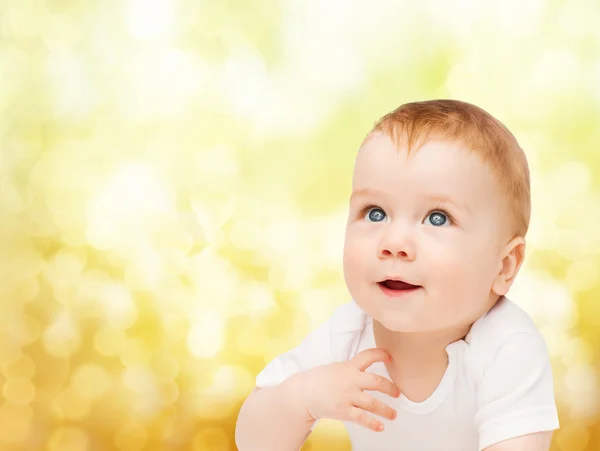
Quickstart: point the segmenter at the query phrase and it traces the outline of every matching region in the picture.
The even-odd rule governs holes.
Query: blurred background
[[[546,338],[552,359],[562,429],[554,433],[552,451],[600,450],[600,35],[600,5],[596,0],[530,1],[425,0],[418,2],[380,1],[253,0],[212,2],[192,0],[2,0],[0,12],[0,450],[82,451],[87,450],[235,450],[234,429],[239,409],[264,364],[295,345],[349,298],[343,280],[341,258],[353,160],[359,144],[378,118],[406,101],[453,97],[479,105],[504,122],[516,136],[528,156],[532,172],[533,210],[526,264],[509,296],[529,313]],[[304,446],[306,450],[350,450],[349,440],[340,422],[322,421]]]

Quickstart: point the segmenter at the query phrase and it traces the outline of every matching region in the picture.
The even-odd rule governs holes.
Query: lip
[[[416,291],[422,288],[421,286],[415,286],[414,288],[403,290],[393,290],[386,287],[382,282],[378,282],[377,284],[382,292],[388,297],[397,298],[403,297]],[[395,279],[389,278],[384,280],[402,280],[400,279]]]
[[[413,284],[399,277],[391,276],[388,277],[385,277],[378,282],[378,283],[382,283],[386,281],[386,280],[399,281],[412,285],[416,285],[417,284]]]

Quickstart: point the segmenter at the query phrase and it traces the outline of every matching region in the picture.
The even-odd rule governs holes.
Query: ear
[[[515,279],[518,272],[524,260],[526,243],[523,237],[517,236],[509,241],[505,246],[501,255],[502,259],[499,263],[499,271],[492,285],[492,291],[496,294],[500,296],[506,295]]]

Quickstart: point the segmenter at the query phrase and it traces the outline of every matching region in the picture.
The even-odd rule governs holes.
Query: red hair
[[[529,226],[531,212],[530,187],[530,175],[526,157],[513,134],[499,121],[480,107],[459,100],[441,99],[435,100],[406,103],[381,118],[375,125],[370,134],[377,131],[385,134],[394,140],[398,146],[405,146],[409,154],[431,139],[456,142],[479,155],[496,176],[498,183],[506,195],[507,206],[512,213],[514,235],[525,236]]]

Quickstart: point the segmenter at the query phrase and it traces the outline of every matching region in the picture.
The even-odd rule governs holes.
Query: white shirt
[[[535,432],[555,430],[559,427],[549,355],[544,339],[526,312],[504,296],[494,307],[474,323],[466,337],[447,346],[448,366],[435,391],[424,402],[414,402],[402,395],[397,399],[376,391],[367,392],[396,410],[399,416],[393,421],[377,416],[385,425],[384,432],[375,432],[352,422],[344,422],[354,451],[480,451],[500,441]],[[273,359],[256,378],[256,387],[263,388],[277,385],[292,375],[319,365],[348,360],[363,350],[376,347],[373,332],[373,320],[352,300],[336,308],[332,316],[304,339],[297,347]],[[390,378],[384,363],[376,362],[365,371]]]

